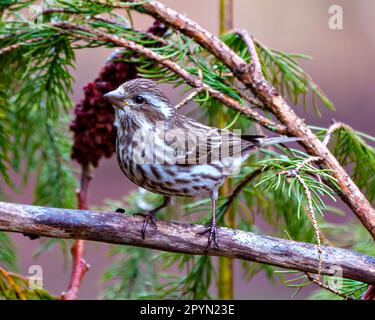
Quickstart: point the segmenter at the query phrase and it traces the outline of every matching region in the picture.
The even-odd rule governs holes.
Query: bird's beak
[[[103,97],[107,100],[114,106],[121,106],[121,103],[123,99],[123,95],[117,90],[113,90],[103,95]]]

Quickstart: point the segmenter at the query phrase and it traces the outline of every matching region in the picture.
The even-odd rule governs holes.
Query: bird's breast
[[[120,145],[116,143],[117,159],[120,167],[126,176],[134,183],[143,188],[155,193],[172,196],[181,196],[198,197],[207,195],[211,192],[216,189],[222,184],[225,177],[222,173],[222,168],[217,165],[206,164],[202,165],[157,164],[149,163],[138,163],[134,156],[134,151],[132,147]]]

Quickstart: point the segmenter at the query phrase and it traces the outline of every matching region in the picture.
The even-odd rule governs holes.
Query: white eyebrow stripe
[[[151,104],[156,107],[160,109],[160,111],[165,115],[163,116],[169,117],[172,115],[172,111],[171,108],[168,103],[167,103],[163,101],[159,98],[153,94],[146,93],[141,95],[143,97]]]
[[[147,93],[142,94],[140,95],[145,98],[149,103],[157,107],[162,108],[166,106],[167,106],[167,104],[159,98],[153,94]]]

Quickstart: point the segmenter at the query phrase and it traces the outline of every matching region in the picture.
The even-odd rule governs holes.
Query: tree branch
[[[340,196],[343,200],[351,209],[375,239],[375,210],[363,194],[329,150],[308,127],[303,120],[299,117],[280,95],[265,79],[257,63],[255,45],[250,35],[246,40],[249,51],[253,56],[252,62],[249,65],[231,49],[218,38],[187,17],[177,12],[157,1],[149,1],[146,3],[141,3],[134,8],[138,10],[143,9],[148,14],[188,36],[194,40],[220,60],[233,72],[234,76],[246,86],[276,117],[282,124],[286,126],[288,135],[306,138],[299,142],[310,154],[321,158],[320,165],[324,168],[332,170],[340,188],[339,192]],[[133,0],[133,2],[141,2],[138,0]]]
[[[157,62],[179,75],[186,83],[200,91],[206,91],[214,98],[231,108],[239,112],[252,119],[264,127],[274,132],[281,134],[286,134],[286,127],[276,123],[260,114],[253,109],[245,106],[232,98],[209,86],[203,82],[200,78],[195,76],[187,71],[178,64],[169,59],[167,59],[153,51],[138,44],[130,40],[101,31],[90,27],[67,22],[56,22],[49,25],[60,28],[64,30],[71,30],[82,31],[93,35],[99,40],[110,43],[120,47],[124,47],[145,57]],[[89,36],[78,33],[74,36],[86,40],[92,40]]]
[[[165,251],[199,255],[205,254],[207,239],[203,236],[198,236],[197,234],[205,229],[203,225],[185,224],[173,222],[159,221],[157,230],[150,228],[144,241],[140,235],[143,220],[140,218],[113,212],[101,212],[52,208],[0,202],[0,230],[14,232],[33,234],[40,236],[60,238],[79,239],[151,248]],[[285,268],[299,270],[317,274],[319,261],[316,246],[311,244],[259,235],[234,229],[224,228],[218,228],[219,248],[213,248],[209,251],[209,255],[216,256],[224,256],[273,265]],[[370,284],[375,284],[375,258],[344,249],[322,246],[323,267],[322,274],[333,275],[339,266],[342,270],[343,277],[360,281]]]

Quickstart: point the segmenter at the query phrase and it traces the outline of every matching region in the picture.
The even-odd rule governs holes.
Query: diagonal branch
[[[298,117],[293,110],[280,95],[265,79],[257,63],[252,63],[248,64],[217,37],[212,34],[190,19],[157,1],[149,1],[146,3],[142,3],[138,0],[132,0],[140,3],[135,8],[154,17],[160,21],[169,25],[175,29],[190,37],[220,60],[232,71],[234,76],[246,86],[265,106],[268,110],[272,112],[281,123],[287,127],[287,134],[293,136],[306,138],[299,143],[313,156],[322,158],[320,165],[324,168],[332,170],[340,188],[339,192],[340,196],[343,200],[357,216],[373,237],[375,240],[375,210],[363,194],[329,150],[308,127],[302,118]],[[249,35],[247,44],[250,49],[249,52],[255,55],[255,44]],[[252,61],[257,62],[254,55]]]
[[[204,255],[206,248],[206,238],[196,235],[206,228],[202,225],[186,224],[173,222],[159,221],[157,230],[150,228],[145,240],[140,236],[143,220],[139,218],[118,213],[50,208],[0,202],[0,230],[14,232],[25,233],[48,237],[79,239],[144,247],[156,249],[165,251],[199,255]],[[311,244],[259,235],[234,229],[224,228],[218,228],[219,248],[213,248],[209,251],[209,255],[231,257],[268,264],[290,269],[294,269],[317,274],[319,261],[316,246]],[[323,259],[322,274],[333,275],[336,269],[341,268],[343,277],[360,281],[371,284],[375,284],[375,258],[348,250],[332,247],[322,246],[322,255]]]
[[[264,127],[274,132],[281,134],[285,134],[286,130],[285,126],[275,123],[271,120],[261,115],[253,109],[245,106],[232,98],[211,87],[204,83],[202,79],[193,75],[176,63],[169,59],[167,59],[153,51],[138,44],[130,40],[101,31],[90,27],[67,22],[56,22],[49,25],[60,28],[64,30],[77,31],[82,31],[86,33],[91,34],[100,40],[120,47],[124,47],[156,62],[164,66],[180,76],[186,83],[200,91],[206,91],[214,98],[231,108],[252,119]],[[90,41],[94,40],[90,36],[79,33],[75,33],[75,37]]]

